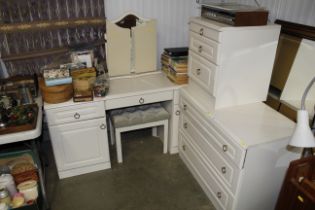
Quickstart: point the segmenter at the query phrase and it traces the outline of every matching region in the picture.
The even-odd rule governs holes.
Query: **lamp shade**
[[[309,116],[307,111],[305,110],[298,110],[297,117],[297,124],[294,132],[289,143],[289,145],[296,147],[311,148],[315,147],[315,141],[314,136],[310,128],[309,123]]]

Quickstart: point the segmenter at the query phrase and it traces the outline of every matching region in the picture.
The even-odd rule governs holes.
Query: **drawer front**
[[[125,107],[132,106],[140,105],[145,104],[163,101],[170,100],[174,99],[173,98],[173,91],[166,91],[162,92],[159,92],[155,93],[145,94],[133,96],[123,97],[124,98],[110,99],[105,101],[106,108],[107,110]]]
[[[219,181],[215,173],[210,169],[206,165],[200,156],[198,155],[199,153],[193,145],[191,140],[181,133],[180,134],[180,146],[179,151],[180,155],[184,160],[185,163],[188,164],[188,168],[192,171],[200,185],[204,188],[205,187],[208,195],[210,199],[218,209],[231,209],[233,202],[233,198],[222,185]]]
[[[189,74],[190,78],[194,79],[198,84],[202,86],[205,90],[214,96],[215,96],[215,84],[216,72],[218,67],[205,59],[199,56],[191,50],[189,53]]]
[[[229,137],[212,123],[209,119],[205,119],[206,116],[203,116],[195,109],[193,107],[186,98],[181,97],[180,105],[183,115],[186,113],[193,117],[198,121],[200,125],[203,125],[205,129],[200,129],[199,132],[204,136],[211,136],[213,137],[212,141],[209,141],[216,151],[218,151],[226,160],[234,162],[238,167],[238,168],[242,168],[245,156],[245,150],[244,150],[234,142],[232,138]]]
[[[203,36],[216,41],[219,41],[219,35],[220,35],[219,31],[214,30],[210,28],[204,26],[193,22],[191,22],[190,25],[190,31],[192,31],[200,35],[201,36]]]
[[[221,155],[212,144],[215,138],[214,136],[210,134],[205,136],[201,135],[207,133],[206,128],[201,125],[199,121],[185,113],[182,118],[181,127],[181,131],[188,137],[193,140],[193,141],[207,161],[210,167],[214,169],[220,178],[221,178],[225,181],[226,185],[230,188],[233,193],[236,193],[237,184],[239,179],[240,171],[235,164],[231,164],[221,156]]]
[[[78,105],[76,105],[65,107],[47,110],[46,109],[46,113],[49,125],[54,125],[72,122],[75,122],[84,120],[97,118],[104,117],[105,115],[105,108],[103,100],[98,102],[86,103],[82,103]]]
[[[219,51],[219,45],[218,43],[214,41],[201,36],[200,35],[193,32],[190,32],[190,42],[189,49],[193,51],[198,54],[198,55],[203,57],[207,60],[210,61],[215,64],[219,65],[219,54],[218,49]]]

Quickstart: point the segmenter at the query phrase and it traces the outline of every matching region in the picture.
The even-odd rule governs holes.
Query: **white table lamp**
[[[297,113],[297,124],[294,132],[290,140],[289,145],[296,147],[302,147],[303,149],[302,157],[305,157],[313,155],[313,149],[315,146],[315,140],[313,132],[311,130],[309,123],[309,116],[307,111],[305,107],[305,103],[306,97],[310,89],[315,81],[315,76],[310,82],[304,92],[301,103],[301,108]]]

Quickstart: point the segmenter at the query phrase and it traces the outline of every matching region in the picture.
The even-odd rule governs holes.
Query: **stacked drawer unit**
[[[179,135],[179,154],[216,208],[232,210],[260,210],[273,209],[288,162],[298,156],[293,153],[280,153],[279,150],[284,151],[293,128],[294,124],[260,102],[266,99],[275,54],[280,27],[276,26],[244,27],[233,27],[200,18],[192,18],[190,22],[189,72],[190,79],[188,86],[181,89],[180,106],[181,111]],[[279,159],[283,159],[278,166],[274,165]],[[256,183],[257,179],[260,183]]]
[[[198,85],[197,92],[205,92],[208,96],[208,103],[203,105],[206,111],[212,112],[216,109],[238,105],[246,104],[263,101],[266,99],[268,89],[280,31],[280,26],[274,25],[251,27],[233,27],[210,20],[199,18],[192,18],[190,21],[190,36],[188,73],[190,78],[189,82]]]
[[[299,151],[287,151],[287,145],[294,127],[294,123],[263,103],[255,103],[241,106],[225,108],[217,111],[211,116],[199,111],[199,104],[194,102],[193,96],[188,94],[185,90],[181,92],[180,106],[181,110],[179,138],[179,152],[180,156],[190,170],[213,204],[217,209],[232,210],[259,210],[274,209],[279,191],[287,168],[290,162],[299,157]]]

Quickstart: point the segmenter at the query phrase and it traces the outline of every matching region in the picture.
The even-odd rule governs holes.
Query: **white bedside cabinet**
[[[109,155],[107,131],[104,101],[96,101],[98,102],[75,103],[71,102],[67,102],[59,104],[45,104],[45,110],[47,117],[53,150],[59,176],[59,178],[64,178],[91,172],[99,170],[106,169],[111,167]]]

